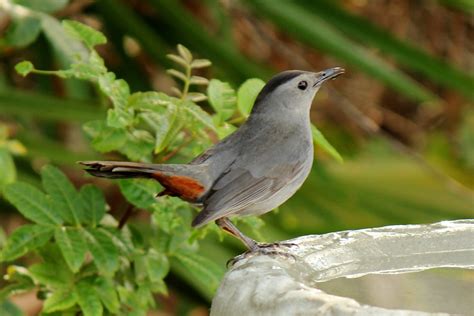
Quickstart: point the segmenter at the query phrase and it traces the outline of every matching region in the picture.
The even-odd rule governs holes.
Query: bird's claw
[[[256,255],[278,256],[282,256],[286,258],[296,259],[295,255],[282,250],[278,248],[290,248],[299,246],[293,243],[284,243],[276,242],[274,243],[258,243],[251,249],[235,257],[228,260],[226,266],[231,267],[237,262],[243,259]]]

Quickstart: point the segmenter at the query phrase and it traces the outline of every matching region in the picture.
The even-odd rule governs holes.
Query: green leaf
[[[82,199],[84,204],[85,216],[85,223],[89,224],[93,227],[97,226],[105,214],[106,212],[106,202],[103,194],[101,190],[95,186],[90,184],[82,186],[79,193]]]
[[[156,203],[155,195],[162,190],[161,186],[157,181],[150,179],[119,179],[119,186],[122,193],[129,202],[138,207],[145,209],[151,206]]]
[[[97,277],[94,281],[94,287],[97,294],[105,307],[113,314],[117,314],[120,308],[120,304],[116,290],[115,291],[116,286],[113,280],[102,277]]]
[[[33,69],[34,71],[34,67],[32,63],[28,61],[23,61],[16,64],[15,68],[16,72],[24,77],[29,74]]]
[[[214,125],[212,121],[212,117],[205,111],[201,107],[190,101],[185,101],[177,108],[180,112],[179,114],[184,116],[188,124],[190,124],[192,128],[197,129],[202,128],[202,127],[211,129],[212,131],[216,131],[216,127]]]
[[[184,45],[178,44],[177,47],[178,52],[181,57],[183,57],[183,58],[188,64],[192,62],[193,58],[192,54],[191,53],[188,48],[187,49]]]
[[[72,272],[68,269],[66,265],[59,264],[51,262],[45,262],[30,266],[29,270],[33,279],[38,283],[49,285],[56,288],[68,288],[73,281],[73,276]]]
[[[188,64],[185,59],[180,56],[172,54],[167,54],[166,57],[171,60],[184,67],[188,67]]]
[[[77,273],[82,265],[84,261],[87,250],[87,247],[83,238],[81,231],[83,229],[68,227],[58,227],[55,231],[55,240],[59,247],[64,258],[72,272]]]
[[[176,78],[182,80],[180,81],[186,82],[188,79],[185,74],[184,74],[181,72],[174,69],[167,69],[166,73],[167,72],[170,75]]]
[[[113,275],[119,266],[118,251],[114,243],[108,234],[104,233],[101,229],[89,229],[85,230],[82,230],[83,236],[86,241],[88,245],[89,250],[94,258],[94,262],[98,269],[101,273],[108,276]]]
[[[77,303],[77,299],[76,292],[72,291],[69,289],[60,289],[55,291],[45,299],[43,306],[43,313],[51,313],[59,311],[63,311],[68,309],[72,307]]]
[[[209,84],[209,80],[208,79],[204,77],[192,75],[190,79],[190,84],[195,85],[207,85]]]
[[[57,168],[50,165],[47,165],[42,168],[41,173],[43,186],[52,199],[53,206],[58,210],[59,210],[62,217],[66,223],[75,224],[79,225],[82,222],[84,222],[85,214],[83,201],[74,187],[67,177]]]
[[[45,36],[55,49],[61,58],[66,66],[78,60],[86,60],[91,51],[87,49],[82,42],[72,37],[66,31],[62,24],[54,17],[45,14],[41,15],[42,29]]]
[[[245,81],[239,88],[237,94],[237,106],[239,110],[244,116],[248,116],[251,111],[255,101],[259,93],[265,85],[265,82],[262,80],[257,78],[253,78]]]
[[[186,94],[186,99],[196,103],[197,102],[199,102],[207,100],[207,96],[205,94],[197,92],[188,92],[187,96]]]
[[[143,111],[156,111],[163,107],[168,105],[171,103],[175,103],[180,100],[175,98],[171,97],[164,93],[152,91],[146,92],[137,92],[132,94],[129,98],[128,103],[129,101],[129,106],[135,109]]]
[[[100,32],[86,25],[76,21],[68,20],[63,20],[62,24],[65,31],[75,38],[82,41],[84,43],[91,49],[96,45],[105,44],[107,41],[106,37]]]
[[[107,126],[104,121],[92,121],[87,123],[83,127],[85,132],[93,138],[91,143],[94,148],[95,149],[100,152],[108,152],[120,149],[125,143],[127,139],[126,133],[124,129],[120,129]]]
[[[52,228],[47,226],[33,225],[23,225],[17,229],[11,234],[7,240],[5,247],[1,250],[0,255],[0,261],[11,261],[22,256],[28,252],[36,249],[44,245],[52,236],[53,232]]]
[[[102,92],[110,98],[115,108],[108,111],[107,125],[111,127],[121,128],[126,127],[133,122],[133,108],[127,108],[128,99],[130,95],[130,90],[128,84],[122,79],[116,79],[114,73],[108,72],[98,78],[98,83]]]
[[[212,65],[211,61],[210,61],[206,59],[194,59],[191,64],[191,68],[197,69],[201,68],[205,68],[210,66]]]
[[[153,151],[154,147],[154,140],[152,136],[148,131],[135,129],[131,133],[127,133],[126,143],[121,147],[120,151],[127,156],[130,160],[135,161],[142,161],[147,162],[151,161],[151,155]]]
[[[166,255],[158,252],[153,249],[151,249],[148,253],[145,260],[146,264],[147,273],[151,282],[158,282],[163,280],[168,273],[170,268],[168,259]]]
[[[2,191],[3,187],[7,184],[14,182],[16,179],[16,169],[12,156],[6,147],[0,147],[0,192]]]
[[[209,84],[207,91],[209,102],[212,107],[218,115],[221,123],[225,121],[230,118],[234,114],[236,107],[236,97],[234,89],[233,90],[230,84],[216,79],[212,79]]]
[[[39,11],[49,13],[55,12],[64,8],[69,2],[69,0],[40,0],[42,1],[34,0],[14,0],[15,3],[22,5],[34,10],[35,11]]]
[[[77,298],[78,303],[84,316],[101,316],[103,313],[103,307],[100,300],[94,287],[93,281],[86,279],[79,281],[75,288],[75,291]]]
[[[169,143],[169,136],[173,130],[173,126],[177,118],[178,111],[177,107],[174,103],[170,103],[165,107],[160,107],[157,111],[151,112],[146,112],[139,115],[139,117],[149,125],[155,132],[155,138],[154,153],[156,154],[164,150]]]
[[[183,278],[190,283],[196,288],[205,296],[211,300],[220,283],[220,281],[224,274],[224,269],[217,265],[214,261],[195,253],[187,251],[182,251],[173,254],[172,261],[172,269],[179,274],[179,276]]]
[[[4,38],[1,42],[5,41],[5,44],[17,47],[24,47],[30,44],[35,41],[39,34],[41,30],[41,22],[39,18],[35,16],[28,15],[13,17],[13,21],[7,30]]]
[[[32,185],[20,182],[16,182],[6,186],[4,190],[4,194],[7,200],[13,204],[23,216],[39,224],[46,225],[58,225],[62,224],[61,214],[56,209],[52,208],[50,203],[45,194],[34,187]]]

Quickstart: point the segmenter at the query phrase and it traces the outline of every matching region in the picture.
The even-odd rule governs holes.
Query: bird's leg
[[[291,243],[282,243],[278,242],[272,243],[259,243],[245,235],[241,232],[238,229],[226,216],[217,220],[216,219],[216,223],[220,228],[229,233],[243,242],[247,247],[249,252],[258,252],[269,253],[276,252],[274,248],[283,247],[290,248],[297,245]]]
[[[225,231],[229,233],[243,242],[250,251],[253,251],[257,249],[259,245],[256,241],[248,237],[238,230],[238,229],[228,218],[224,217],[219,219],[215,221],[218,226]]]

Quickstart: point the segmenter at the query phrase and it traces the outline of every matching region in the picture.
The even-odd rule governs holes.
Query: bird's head
[[[254,104],[253,112],[259,112],[275,110],[275,106],[280,105],[291,109],[300,110],[309,108],[315,95],[323,83],[328,80],[336,77],[344,73],[344,68],[336,67],[317,72],[311,72],[295,70],[284,71],[271,78],[260,92]]]

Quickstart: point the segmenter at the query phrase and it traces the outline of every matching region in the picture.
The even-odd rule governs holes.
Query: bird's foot
[[[296,259],[294,255],[290,253],[285,249],[289,249],[293,247],[297,247],[299,245],[292,243],[284,243],[277,242],[273,243],[256,243],[253,247],[242,254],[235,257],[231,259],[227,262],[227,267],[231,267],[237,262],[243,259],[253,256],[257,255],[278,256],[282,256],[286,258]]]

